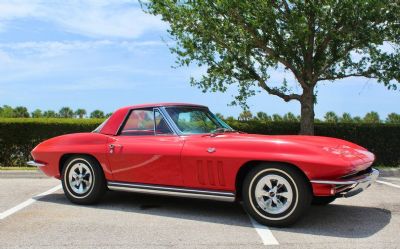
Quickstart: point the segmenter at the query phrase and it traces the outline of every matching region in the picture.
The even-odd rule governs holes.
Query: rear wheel
[[[310,205],[312,197],[311,191],[309,185],[303,175],[295,169],[287,165],[275,164],[262,164],[252,169],[247,175],[244,180],[242,192],[243,194],[243,203],[246,210],[255,220],[264,225],[281,227],[290,225],[297,221],[304,212]]]
[[[91,204],[95,203],[100,200],[106,189],[105,177],[101,168],[97,161],[92,158],[88,156],[81,155],[77,155],[69,158],[65,163],[62,172],[62,184],[64,192],[66,196],[71,202],[79,204]]]
[[[319,206],[327,205],[333,202],[336,198],[335,196],[314,196],[312,201],[312,205],[321,205]]]

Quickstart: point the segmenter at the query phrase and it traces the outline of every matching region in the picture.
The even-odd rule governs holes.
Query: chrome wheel
[[[91,170],[89,166],[81,162],[76,162],[76,163],[72,165],[70,170],[69,171],[68,176],[68,180],[69,186],[73,192],[80,195],[85,194],[90,190],[92,186],[93,176]]]
[[[286,211],[290,206],[293,200],[293,191],[291,186],[287,180],[281,176],[273,174],[269,174],[261,178],[257,183],[255,189],[255,195],[256,201],[259,207],[266,212],[270,214],[280,214]]]

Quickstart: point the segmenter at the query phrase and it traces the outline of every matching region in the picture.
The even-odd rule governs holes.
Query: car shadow
[[[250,220],[240,204],[196,199],[169,197],[121,192],[108,191],[101,202],[95,205],[81,206],[82,208],[111,210],[134,213],[197,221],[247,227],[252,227]],[[287,228],[269,228],[273,231],[278,231],[335,237],[352,238],[362,238],[369,237],[383,229],[391,221],[391,212],[386,209],[367,207],[331,204],[327,206],[312,206],[308,212],[296,223],[292,226]],[[62,205],[75,205],[67,200],[63,193],[54,193],[43,197],[37,201],[54,203]]]
[[[335,204],[331,204],[326,206],[312,206],[304,216],[295,224],[289,228],[270,228],[273,230],[285,231],[295,233],[347,238],[362,238],[369,237],[382,230],[385,226],[389,224],[392,216],[391,211],[386,209],[380,208],[357,206]]]

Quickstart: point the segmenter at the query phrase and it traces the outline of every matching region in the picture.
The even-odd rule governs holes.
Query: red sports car
[[[312,136],[276,136],[249,134],[234,130],[211,112],[206,106],[178,103],[162,103],[131,106],[119,109],[109,118],[91,133],[81,133],[59,136],[40,143],[32,152],[33,161],[27,164],[37,166],[47,175],[61,180],[65,194],[70,201],[80,204],[90,204],[98,201],[107,189],[145,193],[228,201],[242,201],[245,209],[258,222],[272,226],[286,226],[295,222],[312,203],[322,205],[330,203],[338,197],[349,197],[359,193],[371,185],[378,175],[378,171],[370,167],[374,160],[374,155],[361,146],[335,138]]]

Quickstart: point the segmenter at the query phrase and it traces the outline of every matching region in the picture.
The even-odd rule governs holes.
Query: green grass
[[[8,167],[0,166],[0,170],[6,170],[4,171],[11,170],[37,170],[37,167],[21,166],[20,167],[16,166]]]

